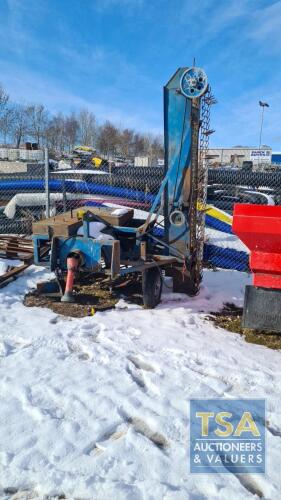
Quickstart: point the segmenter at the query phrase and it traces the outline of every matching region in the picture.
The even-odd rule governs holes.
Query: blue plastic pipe
[[[127,198],[141,202],[154,203],[155,195],[141,191],[132,189],[113,186],[109,186],[90,182],[76,181],[50,180],[50,191],[55,192],[61,192],[65,191],[73,193],[94,194],[98,194],[109,195],[123,198]],[[45,188],[45,182],[42,180],[8,180],[0,182],[0,191],[10,191],[33,190],[38,190],[43,191]]]
[[[133,189],[106,185],[91,182],[79,181],[50,180],[50,191],[55,192],[63,192],[64,190],[72,193],[101,194],[124,198],[152,204],[156,197],[156,195]],[[8,180],[0,182],[0,191],[10,191],[33,190],[45,191],[45,184],[44,180]],[[211,216],[206,213],[206,225],[225,233],[232,234],[232,229],[230,225]]]

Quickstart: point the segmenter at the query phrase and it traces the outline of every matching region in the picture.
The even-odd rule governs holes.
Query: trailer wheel
[[[162,287],[162,277],[159,269],[156,267],[144,271],[142,274],[142,281],[143,303],[145,308],[154,308],[159,303],[161,299]]]

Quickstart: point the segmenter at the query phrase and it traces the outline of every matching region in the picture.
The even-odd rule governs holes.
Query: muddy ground
[[[281,334],[273,332],[268,332],[253,330],[242,328],[242,317],[243,309],[238,307],[233,304],[228,304],[226,303],[221,311],[211,313],[207,318],[215,324],[215,325],[231,332],[237,333],[244,336],[244,337],[247,342],[266,346],[272,349],[281,349]]]
[[[102,311],[113,308],[118,301],[123,298],[133,303],[142,304],[141,284],[137,281],[122,281],[112,288],[109,284],[98,279],[93,280],[89,277],[88,279],[81,281],[74,287],[75,303],[67,303],[61,302],[61,295],[58,293],[44,295],[35,290],[27,294],[24,299],[24,305],[28,307],[46,307],[58,314],[70,317],[82,317],[93,314],[98,311]]]

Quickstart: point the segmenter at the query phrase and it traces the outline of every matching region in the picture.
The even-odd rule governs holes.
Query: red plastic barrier
[[[274,206],[247,204],[236,204],[234,208],[232,230],[251,251],[250,260],[250,267],[253,273],[253,285],[261,287],[270,288],[281,289],[281,206]]]

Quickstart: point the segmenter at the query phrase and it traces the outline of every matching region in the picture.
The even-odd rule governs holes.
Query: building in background
[[[22,161],[35,162],[44,160],[44,152],[42,149],[38,149],[36,142],[32,146],[32,143],[27,143],[22,147],[19,148],[3,146],[2,148],[0,144],[0,161],[15,161]],[[37,147],[31,147],[35,145]]]
[[[267,146],[263,146],[259,149],[258,147],[252,147],[236,146],[232,148],[210,148],[208,151],[208,158],[210,167],[228,166],[230,165],[234,167],[242,167],[244,162],[252,162],[253,166],[264,165],[270,165],[272,161],[272,152],[271,148]],[[281,158],[281,152],[280,155]]]
[[[281,167],[281,152],[272,152],[272,164],[276,165],[280,165]]]
[[[164,165],[164,159],[162,164],[160,159],[160,165],[158,158],[154,157],[146,156],[136,156],[134,159],[134,166],[137,167],[154,167]]]

